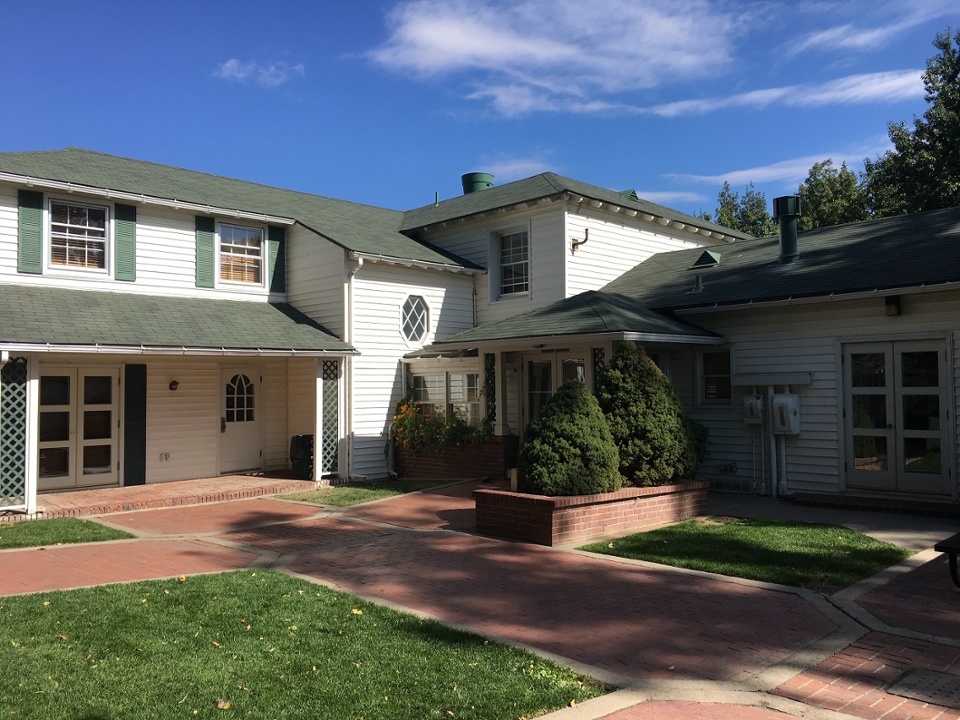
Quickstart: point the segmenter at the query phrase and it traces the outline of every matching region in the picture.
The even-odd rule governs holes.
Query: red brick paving
[[[604,716],[603,720],[676,720],[680,718],[687,720],[784,720],[789,717],[777,711],[763,708],[715,703],[703,703],[684,701],[650,701]]]
[[[475,506],[472,497],[473,490],[479,487],[504,489],[505,483],[493,483],[466,482],[435,490],[404,495],[382,502],[360,506],[346,511],[344,515],[403,527],[423,530],[442,529],[461,531],[470,530],[475,527]]]
[[[237,531],[219,536],[223,539],[273,551],[284,553],[304,550],[380,537],[393,534],[394,530],[331,518],[318,518],[283,525]]]
[[[826,660],[787,681],[772,692],[804,703],[872,720],[903,720],[914,719],[960,720],[960,711],[928,704],[886,693],[884,689],[912,670],[925,669],[948,673],[960,677],[960,648],[873,632]]]
[[[352,547],[348,551],[324,550],[299,557],[289,567],[293,571],[327,579],[349,589],[385,599],[608,670],[637,677],[743,680],[834,630],[835,626],[798,596],[663,570],[658,570],[474,536],[403,534]]]
[[[193,480],[156,483],[138,486],[98,488],[38,494],[38,506],[44,511],[36,517],[47,518],[96,515],[153,508],[192,505],[314,489],[316,485],[311,481],[302,481],[263,476],[235,475]],[[0,523],[26,519],[24,515],[18,513],[0,514]]]
[[[137,531],[161,534],[186,534],[220,532],[263,524],[298,520],[316,515],[322,509],[313,505],[265,499],[248,500],[174,508],[167,508],[112,515],[105,518],[110,524]]]
[[[90,585],[151,579],[190,574],[228,571],[246,567],[258,557],[254,554],[210,544],[200,541],[145,540],[135,542],[86,544],[0,552],[0,595],[5,595],[81,587]]]
[[[901,575],[884,585],[865,594],[856,600],[857,604],[890,626],[904,628],[939,636],[960,639],[960,590],[955,586],[950,577],[946,555],[937,558],[908,573]]]

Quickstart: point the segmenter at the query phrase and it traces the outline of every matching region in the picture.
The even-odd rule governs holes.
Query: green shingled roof
[[[555,195],[564,192],[570,192],[582,196],[708,229],[736,238],[748,238],[748,235],[642,199],[632,199],[629,195],[584,183],[547,172],[529,178],[452,198],[436,204],[409,211],[404,214],[400,229],[404,231],[414,230],[433,224]]]
[[[604,291],[629,296],[645,307],[664,310],[769,301],[834,294],[940,285],[960,282],[960,207],[817,229],[799,234],[799,261],[786,265],[778,264],[779,242],[777,236],[740,241],[719,249],[720,263],[712,267],[692,267],[704,251],[698,248],[654,255],[604,287]],[[692,293],[697,273],[702,277],[703,291]]]
[[[37,286],[0,284],[0,343],[35,343],[61,345],[141,346],[163,348],[304,351],[323,351],[352,353],[353,349],[311,319],[288,304],[150,296],[128,293],[70,290]]]
[[[168,166],[75,148],[49,151],[0,153],[0,171],[37,178],[145,195],[153,197],[294,219],[350,251],[455,266],[476,267],[470,263],[406,236],[399,231],[403,213],[395,211]]]
[[[596,291],[588,291],[544,307],[511,317],[498,322],[478,327],[435,342],[431,347],[441,348],[446,345],[561,336],[623,333],[674,338],[679,341],[708,342],[719,339],[716,334],[690,324],[644,308],[630,298],[620,295]]]

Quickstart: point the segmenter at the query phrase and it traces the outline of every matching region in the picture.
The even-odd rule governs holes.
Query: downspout
[[[778,497],[777,478],[777,442],[774,427],[773,396],[775,392],[775,387],[771,385],[767,388],[769,410],[767,414],[769,419],[768,425],[769,433],[771,486],[771,497]]]
[[[786,452],[786,438],[784,434],[779,436],[780,469],[779,492],[780,496],[785,497],[789,494],[788,490],[787,477]],[[789,394],[790,390],[789,386],[785,386],[785,393]]]
[[[353,407],[354,403],[353,392],[353,356],[346,356],[345,361],[349,372],[345,372],[346,414],[345,430],[347,443],[347,478],[353,477],[352,467],[354,430],[353,423]],[[345,341],[352,346],[354,342],[354,287],[353,278],[363,265],[365,260],[361,257],[356,259],[356,266],[351,268],[348,261],[347,267],[347,314],[345,332]]]

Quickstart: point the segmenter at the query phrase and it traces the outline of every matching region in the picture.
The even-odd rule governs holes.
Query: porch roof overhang
[[[357,354],[355,349],[332,334],[321,325],[288,304],[231,300],[153,296],[124,292],[108,292],[3,284],[0,288],[0,350],[9,353],[45,353],[289,357],[343,356]]]
[[[517,346],[522,344],[568,342],[580,339],[590,341],[613,339],[626,339],[638,342],[708,345],[721,345],[726,343],[726,338],[692,324],[646,308],[633,299],[622,295],[592,291],[588,291],[543,307],[487,325],[481,326],[433,343],[428,349],[437,351],[458,348],[471,348],[481,346]]]

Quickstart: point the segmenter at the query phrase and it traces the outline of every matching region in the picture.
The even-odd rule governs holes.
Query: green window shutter
[[[215,248],[215,220],[209,217],[201,216],[196,216],[196,287],[214,288]]]
[[[115,260],[115,279],[125,281],[136,281],[136,234],[137,212],[136,206],[115,204],[115,242],[114,246]]]
[[[146,364],[126,364],[125,368],[124,409],[124,485],[143,485],[146,481],[146,442],[147,368]]]
[[[24,273],[42,274],[43,262],[43,193],[25,190],[19,190],[18,195],[18,271]]]
[[[269,246],[269,259],[270,281],[269,288],[270,292],[285,293],[286,289],[285,232],[285,228],[277,226],[270,226],[268,230]]]

